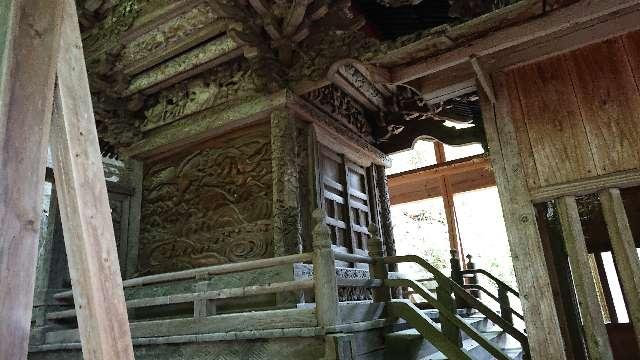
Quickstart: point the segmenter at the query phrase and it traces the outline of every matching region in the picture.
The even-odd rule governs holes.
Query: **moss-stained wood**
[[[291,112],[284,109],[278,109],[271,113],[271,137],[273,192],[273,216],[274,256],[280,256],[294,254],[300,252],[302,248],[301,231],[301,209],[298,200],[299,184],[297,164],[296,143],[296,121]]]
[[[196,146],[185,148],[175,155],[156,161],[147,162],[147,169],[143,184],[145,201],[142,206],[142,223],[140,241],[139,273],[143,274],[158,273],[273,257],[272,213],[273,191],[270,129],[265,123],[254,127],[226,133],[223,137],[217,137]]]
[[[235,128],[242,127],[265,118],[271,110],[286,103],[287,99],[291,98],[291,93],[284,91],[273,95],[255,98],[227,107],[215,107],[190,116],[149,133],[145,139],[131,146],[124,151],[126,155],[141,158],[147,158],[162,155],[188,145],[197,143]]]
[[[32,308],[43,194],[43,181],[45,173],[56,64],[59,50],[62,1],[23,0],[19,1],[3,1],[0,5],[0,229],[0,319],[0,360],[26,359]]]
[[[165,87],[182,80],[187,77],[186,73],[195,68],[200,71],[213,67],[232,58],[240,56],[243,52],[233,51],[238,50],[238,46],[234,40],[227,36],[222,36],[157,66],[142,74],[135,76],[131,81],[125,94],[129,95],[150,88],[147,92],[158,91],[158,83],[163,83],[160,87]],[[173,79],[169,84],[165,81],[169,79]]]

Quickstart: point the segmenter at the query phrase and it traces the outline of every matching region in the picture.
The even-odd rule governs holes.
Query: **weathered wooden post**
[[[449,284],[443,281],[438,281],[438,285],[436,291],[438,301],[442,304],[444,308],[443,310],[454,314],[457,312],[456,303],[452,295],[452,290]],[[459,327],[444,316],[440,316],[441,328],[442,332],[447,338],[455,343],[460,347],[462,347],[462,341]]]
[[[451,272],[451,279],[459,285],[462,286],[463,284],[463,278],[461,270],[460,261],[458,257],[458,253],[456,249],[451,249],[450,252],[451,256],[450,260]]]
[[[384,255],[383,244],[380,235],[379,227],[373,223],[369,225],[368,229],[370,237],[367,242],[369,256],[374,258],[375,262],[369,266],[370,276],[371,278],[384,280],[388,278],[388,271],[382,259]],[[381,287],[373,289],[373,300],[376,302],[388,302],[391,298],[389,289],[385,287]]]
[[[476,268],[475,264],[472,260],[472,256],[470,255],[466,256],[467,260],[466,269],[469,270],[475,270]],[[476,273],[473,273],[472,276],[468,277],[466,282],[470,285],[477,285],[478,283],[478,278]],[[469,291],[471,295],[478,299],[480,298],[480,291],[478,290],[471,290]]]
[[[313,271],[315,283],[315,290],[316,314],[318,321],[318,326],[325,328],[337,325],[338,319],[338,304],[339,300],[338,296],[335,263],[335,255],[331,247],[330,228],[325,224],[326,214],[323,209],[316,209],[313,213],[313,217],[316,223],[313,232]]]

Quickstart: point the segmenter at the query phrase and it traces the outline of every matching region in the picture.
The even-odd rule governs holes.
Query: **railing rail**
[[[453,301],[448,294],[443,298],[442,295],[438,298],[420,284],[410,279],[396,279],[392,280],[386,280],[385,284],[390,287],[410,287],[420,295],[439,311],[439,315],[455,325],[455,330],[460,329],[497,359],[500,360],[510,360],[510,358],[500,349],[481,335],[478,331],[463,320],[456,312],[451,310],[447,304],[444,304],[442,300],[446,300],[447,295],[451,301]],[[441,322],[444,326],[445,322],[441,318]]]
[[[470,306],[478,311],[502,329],[521,344],[524,353],[528,358],[529,350],[528,341],[526,335],[513,326],[513,324],[493,311],[486,305],[471,295],[461,286],[438,270],[421,257],[414,255],[408,255],[404,256],[391,256],[382,258],[385,264],[393,264],[410,262],[419,265],[432,274],[439,286],[446,285],[456,296],[464,301]]]
[[[478,269],[474,268],[472,269],[468,269],[460,272],[463,277],[471,276],[474,277],[478,274],[481,274],[485,276],[496,284],[498,292],[497,296],[495,295],[486,288],[480,285],[475,281],[472,283],[463,285],[463,288],[471,290],[481,291],[497,302],[499,304],[502,317],[513,324],[513,315],[524,321],[523,315],[519,312],[513,309],[509,295],[509,293],[519,299],[520,293],[484,269]]]
[[[263,269],[271,267],[296,263],[308,262],[312,260],[313,253],[302,253],[288,256],[255,260],[237,263],[233,263],[210,266],[181,271],[151,275],[130,279],[123,281],[123,287],[128,288],[148,285],[161,283],[200,278],[210,276],[239,272]],[[56,293],[54,299],[59,300],[72,298],[72,290]]]

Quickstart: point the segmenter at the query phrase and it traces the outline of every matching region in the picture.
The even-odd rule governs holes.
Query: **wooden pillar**
[[[55,98],[51,143],[54,160],[54,172],[58,195],[66,249],[83,354],[84,359],[109,360],[134,358],[113,227],[108,199],[83,52],[79,26],[74,0],[64,0],[60,47],[61,51],[58,60],[58,85]]]
[[[316,224],[313,231],[313,245],[314,249],[313,258],[314,287],[316,307],[316,314],[318,321],[318,326],[325,328],[337,325],[339,319],[338,308],[339,297],[338,299],[335,259],[335,255],[331,246],[330,230],[326,224],[326,214],[324,210],[319,208],[314,211],[313,216]]]
[[[464,259],[464,254],[462,250],[462,246],[459,240],[456,214],[453,196],[453,192],[447,177],[442,175],[440,178],[440,185],[448,228],[449,239],[450,245],[450,249],[456,250],[458,254],[458,259]],[[439,164],[447,162],[443,143],[438,142],[434,142],[436,161]]]
[[[492,165],[502,205],[515,272],[520,291],[532,358],[537,359],[566,359],[565,344],[562,334],[543,249],[537,224],[535,212],[526,183],[513,124],[511,120],[509,99],[504,74],[496,73],[493,78],[497,101],[495,105],[490,102],[483,91],[479,91],[486,134],[490,151]]]
[[[287,110],[275,110],[271,115],[271,138],[272,160],[273,194],[273,217],[274,251],[275,256],[282,256],[299,253],[302,249],[300,217],[300,207],[298,201],[298,190],[299,186],[296,153],[296,129],[295,120]]]
[[[586,245],[575,197],[567,196],[557,200],[557,206],[566,249],[568,255],[583,326],[585,337],[590,359],[600,359],[613,360],[612,350],[609,341],[607,332],[596,292],[596,286],[594,282],[594,274],[592,274]]]
[[[42,202],[47,150],[58,49],[61,18],[61,0],[2,0],[0,4],[0,317],[0,360],[17,360],[26,359],[31,320]]]
[[[624,293],[627,305],[629,317],[633,326],[638,344],[640,345],[640,260],[635,245],[632,232],[628,220],[619,188],[618,189],[606,189],[599,193],[602,209],[609,234],[614,259],[617,266],[618,274]]]

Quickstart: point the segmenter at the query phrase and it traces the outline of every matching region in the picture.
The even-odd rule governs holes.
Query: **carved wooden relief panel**
[[[273,255],[272,240],[272,172],[270,134],[266,124],[255,128],[225,135],[220,138],[147,166],[144,180],[139,264],[141,274],[156,273],[269,257]]]

